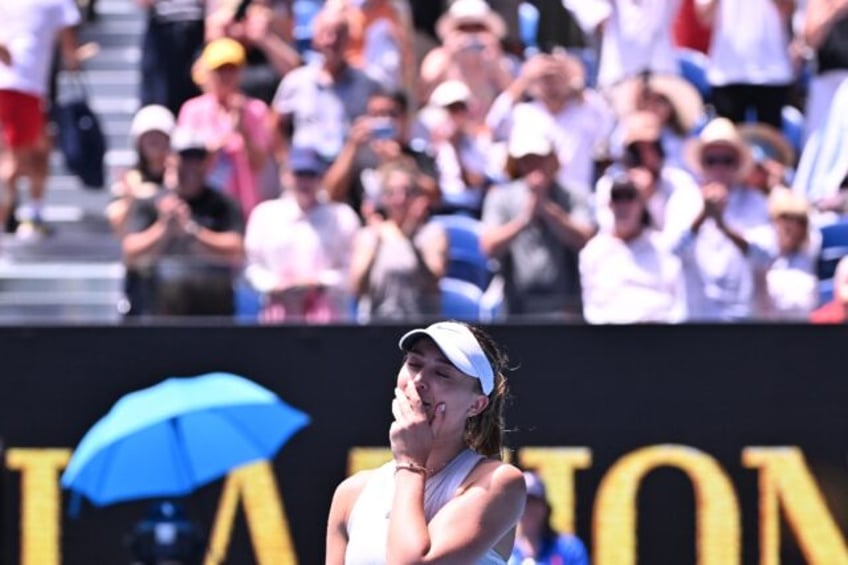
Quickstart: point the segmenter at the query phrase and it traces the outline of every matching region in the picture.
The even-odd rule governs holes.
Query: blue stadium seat
[[[678,48],[676,51],[681,76],[693,85],[698,91],[705,103],[710,97],[711,93],[711,86],[707,78],[708,58],[702,53],[693,49],[683,48]]]
[[[480,236],[482,229],[482,223],[476,219],[460,215],[438,215],[432,217],[432,221],[437,222],[445,228],[449,242],[449,262],[446,276],[473,283],[480,289],[485,289],[491,278],[488,260],[480,248]]]
[[[833,287],[833,278],[837,264],[842,257],[848,255],[848,220],[841,221],[821,228],[821,248],[817,266],[817,274],[819,282],[820,303],[826,303],[832,299]]]
[[[241,277],[234,282],[235,305],[235,319],[241,322],[253,322],[258,320],[262,305],[262,297],[261,293],[255,290],[245,278]]]
[[[472,322],[480,321],[480,302],[482,298],[482,290],[474,284],[466,281],[447,277],[440,280],[440,286],[442,302],[442,313],[446,318]]]
[[[322,8],[325,0],[294,0],[292,9],[294,18],[294,27],[293,34],[296,48],[300,54],[304,54],[311,49],[311,45],[313,34],[313,25],[315,17]]]

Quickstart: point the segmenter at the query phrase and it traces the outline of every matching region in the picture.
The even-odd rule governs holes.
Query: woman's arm
[[[422,474],[400,469],[396,475],[395,494],[391,511],[387,556],[389,563],[401,565],[414,564],[460,564],[471,563],[480,558],[510,532],[522,514],[525,502],[525,487],[522,475],[515,467],[492,460],[483,463],[472,473],[476,476],[465,490],[445,505],[427,525],[424,517],[423,500],[424,480]]]
[[[370,471],[358,473],[342,481],[337,488],[332,499],[328,520],[326,539],[326,554],[325,565],[344,565],[348,540],[347,527],[350,510],[370,476]]]
[[[848,14],[848,0],[810,0],[807,8],[803,31],[804,41],[807,45],[813,49],[819,48],[835,23],[840,19]]]
[[[357,298],[362,296],[368,292],[368,281],[371,269],[375,260],[380,243],[379,227],[372,226],[363,228],[356,236],[354,243],[350,266],[350,279],[351,291]]]

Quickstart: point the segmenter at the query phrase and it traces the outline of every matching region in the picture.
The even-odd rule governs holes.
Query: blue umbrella
[[[170,378],[154,386],[125,395],[83,437],[61,479],[62,487],[86,497],[96,505],[101,506],[123,501],[157,497],[182,496],[244,464],[271,458],[292,435],[309,423],[308,415],[288,405],[272,392],[242,377],[224,373],[213,373],[191,378]]]

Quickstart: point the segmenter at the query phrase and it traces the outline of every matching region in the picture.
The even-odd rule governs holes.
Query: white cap
[[[548,156],[554,152],[554,147],[545,128],[539,129],[526,126],[516,126],[511,133],[508,146],[508,155],[513,158],[518,159],[530,155]]]
[[[186,127],[176,127],[171,137],[171,150],[178,153],[185,151],[194,150],[201,150],[208,151],[206,140],[200,132]]]
[[[149,105],[140,109],[133,118],[130,128],[130,135],[134,142],[138,140],[143,134],[152,131],[159,131],[169,136],[173,133],[176,123],[174,116],[166,107],[159,105]]]
[[[400,338],[399,343],[400,350],[408,351],[417,339],[424,336],[431,338],[446,357],[457,369],[469,376],[477,378],[480,382],[483,393],[489,395],[494,388],[494,374],[491,364],[473,333],[466,325],[455,322],[437,322],[425,328],[412,330]]]
[[[464,82],[457,80],[448,80],[438,85],[432,93],[429,101],[430,105],[444,108],[457,103],[467,103],[471,98],[472,94],[469,88]]]

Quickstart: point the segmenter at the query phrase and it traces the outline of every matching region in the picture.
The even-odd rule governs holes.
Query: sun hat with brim
[[[432,340],[454,367],[463,373],[479,380],[484,394],[489,395],[494,388],[494,371],[485,353],[474,335],[468,327],[460,323],[454,322],[437,322],[427,327],[413,330],[403,335],[399,341],[399,346],[402,351],[409,351],[418,339],[428,337]]]
[[[246,52],[242,44],[231,38],[224,37],[213,40],[206,44],[200,56],[192,67],[192,79],[196,84],[201,85],[205,83],[208,77],[209,72],[227,65],[233,65],[239,67],[245,66],[246,60]]]
[[[439,38],[443,41],[453,32],[463,25],[472,24],[481,24],[487,27],[492,34],[499,38],[506,36],[507,28],[503,18],[498,14],[483,0],[455,0],[444,15],[436,22],[436,31]]]
[[[773,188],[768,199],[768,208],[770,217],[774,219],[785,215],[808,218],[810,207],[808,200],[804,196],[784,187]]]
[[[633,143],[640,142],[655,142],[661,139],[662,131],[662,127],[658,117],[654,113],[643,111],[638,111],[623,118],[620,126],[622,131],[622,145],[625,147]]]
[[[712,146],[727,146],[733,148],[739,156],[739,165],[736,176],[737,180],[744,179],[750,171],[753,165],[753,161],[749,147],[742,138],[736,126],[728,118],[718,117],[709,122],[700,133],[698,137],[688,141],[684,149],[684,160],[692,171],[699,174],[703,173],[702,156],[705,149]]]
[[[704,106],[702,98],[696,89],[688,82],[679,76],[666,74],[650,75],[647,80],[642,77],[635,77],[624,80],[611,87],[609,94],[611,104],[616,114],[621,118],[637,110],[637,102],[645,87],[669,100],[681,124],[686,131],[691,131],[702,121],[704,114]]]
[[[158,131],[170,137],[176,125],[176,121],[174,115],[166,107],[159,105],[148,105],[137,111],[132,120],[130,127],[130,136],[135,143],[143,134],[153,131]]]
[[[760,162],[763,158],[773,159],[788,167],[793,167],[795,163],[795,151],[792,146],[779,130],[769,125],[761,123],[745,123],[738,126],[739,134],[752,150],[756,161]],[[756,158],[758,154],[760,159]]]

